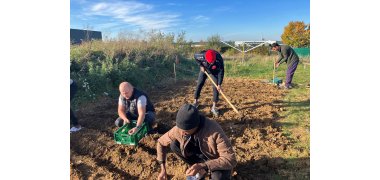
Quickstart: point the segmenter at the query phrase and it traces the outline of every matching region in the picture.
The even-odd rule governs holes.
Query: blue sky
[[[115,37],[120,32],[137,32],[139,29],[148,31],[154,29],[167,33],[171,32],[176,34],[182,31],[186,31],[186,39],[195,41],[206,40],[209,36],[217,34],[221,36],[222,40],[260,40],[262,36],[265,40],[279,40],[285,26],[291,21],[303,21],[310,24],[310,0],[250,0],[232,1],[220,0],[216,1],[182,0],[175,1],[171,0],[167,1],[161,0],[150,1],[144,0],[140,1],[118,0],[70,0],[70,28],[83,29],[87,28],[93,30],[102,31],[103,36]]]

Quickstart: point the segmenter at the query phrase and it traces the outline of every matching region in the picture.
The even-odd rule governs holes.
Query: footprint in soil
[[[119,150],[120,156],[124,156],[127,155],[124,148],[120,148]]]
[[[132,147],[131,148],[129,147],[126,148],[121,148],[118,150],[120,154],[121,157],[129,156],[135,154],[137,151],[138,150]]]

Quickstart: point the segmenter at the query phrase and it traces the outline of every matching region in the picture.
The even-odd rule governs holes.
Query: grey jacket
[[[293,64],[297,62],[299,62],[299,58],[295,51],[289,46],[287,45],[280,45],[280,51],[278,53],[278,58],[277,63],[283,64],[281,63],[286,62],[288,67],[289,67]]]

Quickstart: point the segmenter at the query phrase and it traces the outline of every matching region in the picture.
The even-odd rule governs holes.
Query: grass
[[[304,179],[310,172],[308,165],[310,156],[310,89],[306,87],[310,82],[310,71],[309,58],[301,58],[301,61],[297,69],[293,78],[293,83],[295,84],[295,88],[289,90],[283,98],[282,103],[279,104],[283,110],[279,115],[284,118],[278,121],[280,122],[283,133],[294,143],[286,150],[288,151],[277,153],[280,157],[289,160],[285,168],[286,169],[290,169],[297,176],[296,179]],[[273,62],[276,58],[276,56],[255,56],[244,62],[240,60],[236,61],[228,60],[228,56],[225,61],[226,76],[233,77],[248,77],[254,79],[265,80],[270,81],[273,77]],[[281,64],[275,75],[281,79],[285,80],[287,66],[285,64]],[[302,159],[298,165],[293,162],[292,159]],[[292,167],[299,167],[295,169]]]
[[[301,64],[297,69],[294,78],[294,82],[298,87],[295,88],[288,92],[284,98],[284,102],[285,110],[282,115],[286,117],[282,121],[283,125],[283,129],[285,133],[289,133],[291,138],[295,140],[294,148],[308,150],[298,153],[294,154],[293,157],[308,157],[310,154],[310,89],[305,87],[310,81],[310,66]]]

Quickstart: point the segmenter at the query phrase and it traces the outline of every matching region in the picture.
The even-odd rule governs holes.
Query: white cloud
[[[201,15],[197,15],[199,16],[194,17],[194,21],[203,22],[205,22],[209,20],[211,18]]]
[[[130,25],[136,26],[140,28],[149,30],[152,29],[163,29],[175,26],[179,19],[178,20],[179,15],[171,13],[165,12],[155,12],[153,6],[151,5],[138,2],[128,1],[129,2],[106,3],[107,2],[97,3],[93,4],[86,8],[86,16],[100,16],[109,17],[114,19],[118,19],[121,23],[124,22]]]
[[[93,6],[92,5],[91,11],[95,11],[93,12],[100,11],[106,9],[108,5],[105,3],[99,3],[97,4]]]
[[[102,29],[100,30],[111,28],[116,27],[120,25],[120,23],[110,22],[112,23],[105,23],[96,25],[97,30],[98,29]]]

